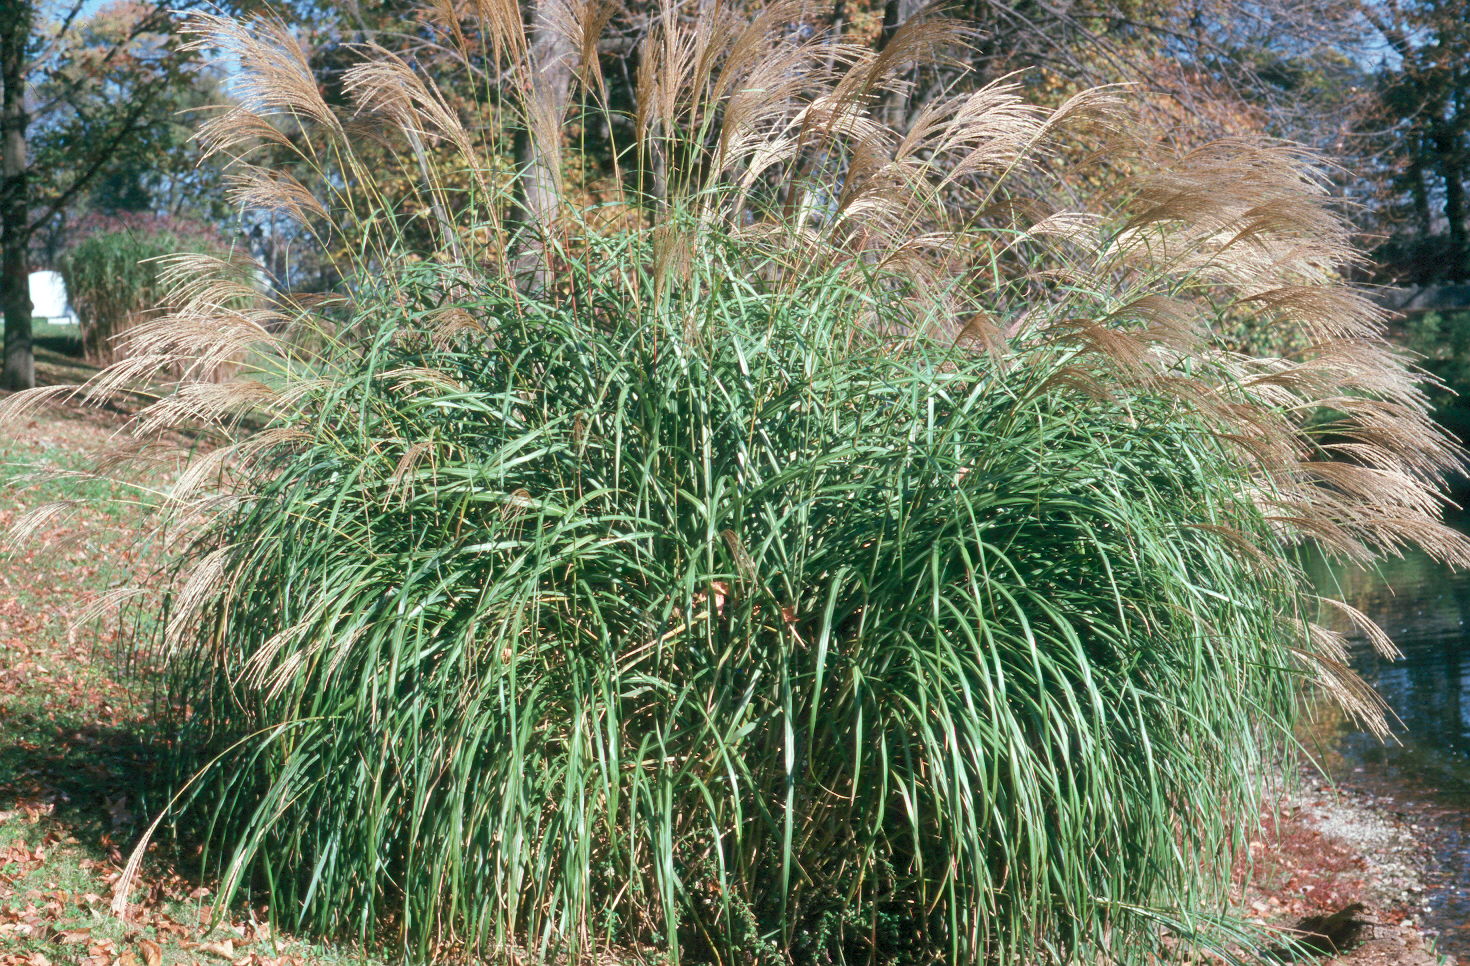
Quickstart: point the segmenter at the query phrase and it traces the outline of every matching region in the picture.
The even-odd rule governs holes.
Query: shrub
[[[186,224],[171,224],[162,220],[117,219],[82,228],[81,237],[64,252],[59,264],[70,302],[77,311],[84,356],[91,362],[112,362],[119,335],[157,313],[167,291],[161,277],[160,259],[188,251],[212,254],[222,253],[224,247],[206,231]]]
[[[172,494],[164,584],[144,607],[171,667],[181,794],[225,876],[224,897],[259,888],[292,923],[438,954],[446,944],[539,961],[617,955],[696,962],[1149,961],[1177,944],[1210,945],[1231,935],[1223,884],[1308,680],[1372,722],[1377,708],[1324,630],[1290,560],[1301,540],[1364,561],[1413,541],[1445,559],[1467,560],[1464,540],[1438,522],[1438,475],[1459,457],[1427,417],[1418,378],[1383,340],[1377,310],[1337,281],[1348,238],[1307,158],[1287,146],[1224,142],[1176,159],[1123,141],[1127,115],[1113,92],[1093,92],[1047,113],[997,85],[926,107],[900,135],[868,111],[953,25],[917,22],[876,55],[787,29],[798,8],[770,5],[748,24],[668,18],[643,50],[639,134],[617,203],[591,213],[537,208],[488,179],[497,127],[468,128],[424,78],[382,51],[344,75],[355,127],[322,102],[295,42],[280,28],[201,17],[207,39],[240,59],[244,102],[205,129],[209,149],[249,156],[259,143],[294,145],[328,191],[320,201],[289,174],[241,164],[242,199],[290,211],[347,261],[333,296],[241,309],[248,270],[196,257],[172,265],[171,315],[130,334],[133,353],[81,391],[100,398],[174,365],[185,375],[133,424],[150,441],[177,425],[203,426],[224,444],[192,462]],[[1043,163],[1071,127],[1108,148],[1103,192],[1087,210],[1047,207],[1058,195]],[[422,173],[460,162],[459,193],[426,179],[397,199],[355,147],[369,123]],[[528,68],[519,16],[486,16],[489,55]],[[222,386],[197,381],[213,361],[251,349],[255,369]],[[518,121],[543,141],[562,119],[533,95]],[[430,251],[404,251],[408,224],[439,239]],[[1240,341],[1241,319],[1292,337]],[[285,111],[301,138],[271,137]],[[12,414],[57,393],[18,396]]]
[[[1436,420],[1462,441],[1470,438],[1470,414],[1464,401],[1467,389],[1470,385],[1470,311],[1449,309],[1412,315],[1405,318],[1401,338],[1410,350],[1420,355],[1424,366],[1436,379],[1438,384],[1431,387],[1430,396]]]

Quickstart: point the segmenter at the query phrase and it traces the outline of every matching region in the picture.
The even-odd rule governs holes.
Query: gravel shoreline
[[[1251,843],[1252,864],[1251,883],[1242,897],[1248,916],[1271,925],[1293,927],[1306,916],[1331,914],[1357,902],[1367,907],[1358,917],[1374,924],[1365,931],[1369,938],[1347,952],[1314,961],[1362,966],[1454,966],[1455,960],[1436,951],[1432,932],[1424,924],[1435,864],[1431,824],[1420,820],[1412,805],[1329,783],[1317,775],[1307,775],[1266,818],[1264,834]]]

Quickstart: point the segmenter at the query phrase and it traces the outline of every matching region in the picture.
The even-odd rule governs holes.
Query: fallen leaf
[[[145,966],[160,966],[162,959],[162,950],[157,942],[147,939],[140,939],[137,946],[143,957]]]

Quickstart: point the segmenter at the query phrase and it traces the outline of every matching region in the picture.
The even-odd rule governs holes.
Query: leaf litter
[[[217,917],[210,888],[177,870],[166,849],[154,844],[121,918],[109,911],[128,853],[159,803],[147,780],[155,761],[149,738],[149,667],[126,663],[117,650],[116,629],[105,622],[79,630],[71,626],[75,613],[110,590],[135,561],[135,549],[111,537],[107,507],[84,502],[52,519],[23,546],[10,552],[0,573],[0,875],[0,966],[167,966],[190,963],[237,966],[302,966],[365,961],[361,951],[309,945],[275,934],[264,909],[244,908]],[[68,499],[75,490],[100,484],[66,474],[116,429],[105,416],[58,410],[38,413],[0,442],[0,533],[38,499]],[[14,485],[38,468],[62,471],[39,483]]]

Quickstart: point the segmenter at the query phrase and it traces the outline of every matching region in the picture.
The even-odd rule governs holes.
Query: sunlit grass
[[[1238,527],[1269,545],[1269,530],[1224,447],[1178,403],[1133,392],[1106,402],[1056,384],[1067,354],[1040,353],[1008,371],[942,345],[849,347],[843,334],[862,295],[821,276],[787,293],[760,293],[711,261],[676,292],[636,313],[637,290],[591,278],[574,301],[536,305],[494,283],[466,293],[426,268],[362,303],[376,325],[371,347],[283,422],[299,439],[271,450],[248,500],[216,523],[194,553],[214,586],[185,585],[172,604],[175,691],[195,702],[182,778],[224,751],[188,794],[192,815],[208,818],[226,884],[265,888],[295,928],[401,941],[425,955],[444,941],[561,955],[608,947],[800,962],[1059,957],[1106,949],[1123,960],[1151,955],[1161,919],[1210,936],[1210,910],[1221,915],[1233,837],[1254,818],[1264,756],[1284,739],[1299,688],[1293,584],[1239,547]],[[480,327],[437,348],[435,325],[450,304]]]

